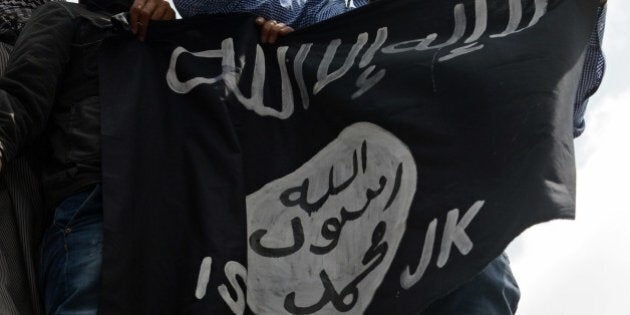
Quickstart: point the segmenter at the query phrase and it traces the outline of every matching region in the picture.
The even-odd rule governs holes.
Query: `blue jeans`
[[[102,192],[99,184],[92,189],[73,195],[63,201],[55,210],[53,223],[46,231],[42,241],[40,270],[40,278],[46,314],[75,315],[97,314],[100,292],[100,283],[102,256],[103,214],[102,207]]]
[[[494,260],[478,275],[469,282],[463,285],[443,298],[439,299],[430,305],[421,315],[510,315],[515,314],[520,297],[520,291],[511,271],[507,255],[503,254]]]

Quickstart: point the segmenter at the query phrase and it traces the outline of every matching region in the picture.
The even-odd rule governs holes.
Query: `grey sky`
[[[517,315],[618,315],[629,314],[630,300],[630,206],[625,198],[630,194],[630,131],[628,122],[630,118],[630,86],[629,82],[630,64],[627,59],[630,48],[630,1],[624,0],[609,0],[607,27],[604,42],[604,51],[607,57],[607,72],[598,94],[591,100],[587,114],[587,131],[576,142],[576,151],[578,170],[577,221],[553,222],[537,226],[525,232],[511,252],[513,268],[522,290],[522,299]]]

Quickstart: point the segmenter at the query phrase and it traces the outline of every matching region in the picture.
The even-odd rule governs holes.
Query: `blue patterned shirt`
[[[580,136],[583,132],[585,128],[585,120],[584,118],[589,98],[595,93],[601,84],[605,69],[605,59],[601,48],[605,26],[606,14],[606,4],[599,9],[599,19],[592,33],[587,50],[582,75],[578,89],[574,107],[574,137]]]
[[[190,17],[198,14],[211,13],[220,13],[247,12],[270,19],[274,19],[287,24],[297,29],[305,27],[346,12],[352,8],[361,6],[367,4],[369,0],[262,0],[173,0],[178,12],[184,17]]]

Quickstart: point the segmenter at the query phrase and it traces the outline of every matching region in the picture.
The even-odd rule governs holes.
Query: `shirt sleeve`
[[[574,108],[574,137],[579,137],[585,129],[585,115],[589,99],[598,89],[602,81],[604,74],[606,65],[604,55],[602,51],[602,44],[604,33],[606,18],[606,4],[603,4],[598,10],[598,19],[597,23],[594,27],[587,49],[581,78],[578,87]]]
[[[42,133],[46,126],[54,101],[59,81],[70,58],[71,44],[75,28],[73,16],[64,5],[58,2],[52,2],[37,9],[22,31],[15,45],[4,75],[0,80],[0,154],[3,161],[7,161],[16,156],[21,147]]]

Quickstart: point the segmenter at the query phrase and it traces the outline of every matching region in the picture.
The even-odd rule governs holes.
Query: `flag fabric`
[[[419,314],[424,308],[474,276],[503,251],[513,238],[535,223],[574,216],[575,186],[572,122],[574,102],[589,36],[596,21],[596,0],[495,0],[431,1],[379,1],[281,38],[277,45],[262,45],[252,17],[240,14],[205,16],[153,25],[145,44],[128,35],[113,36],[104,46],[99,63],[101,81],[104,214],[103,312],[107,314]]]

